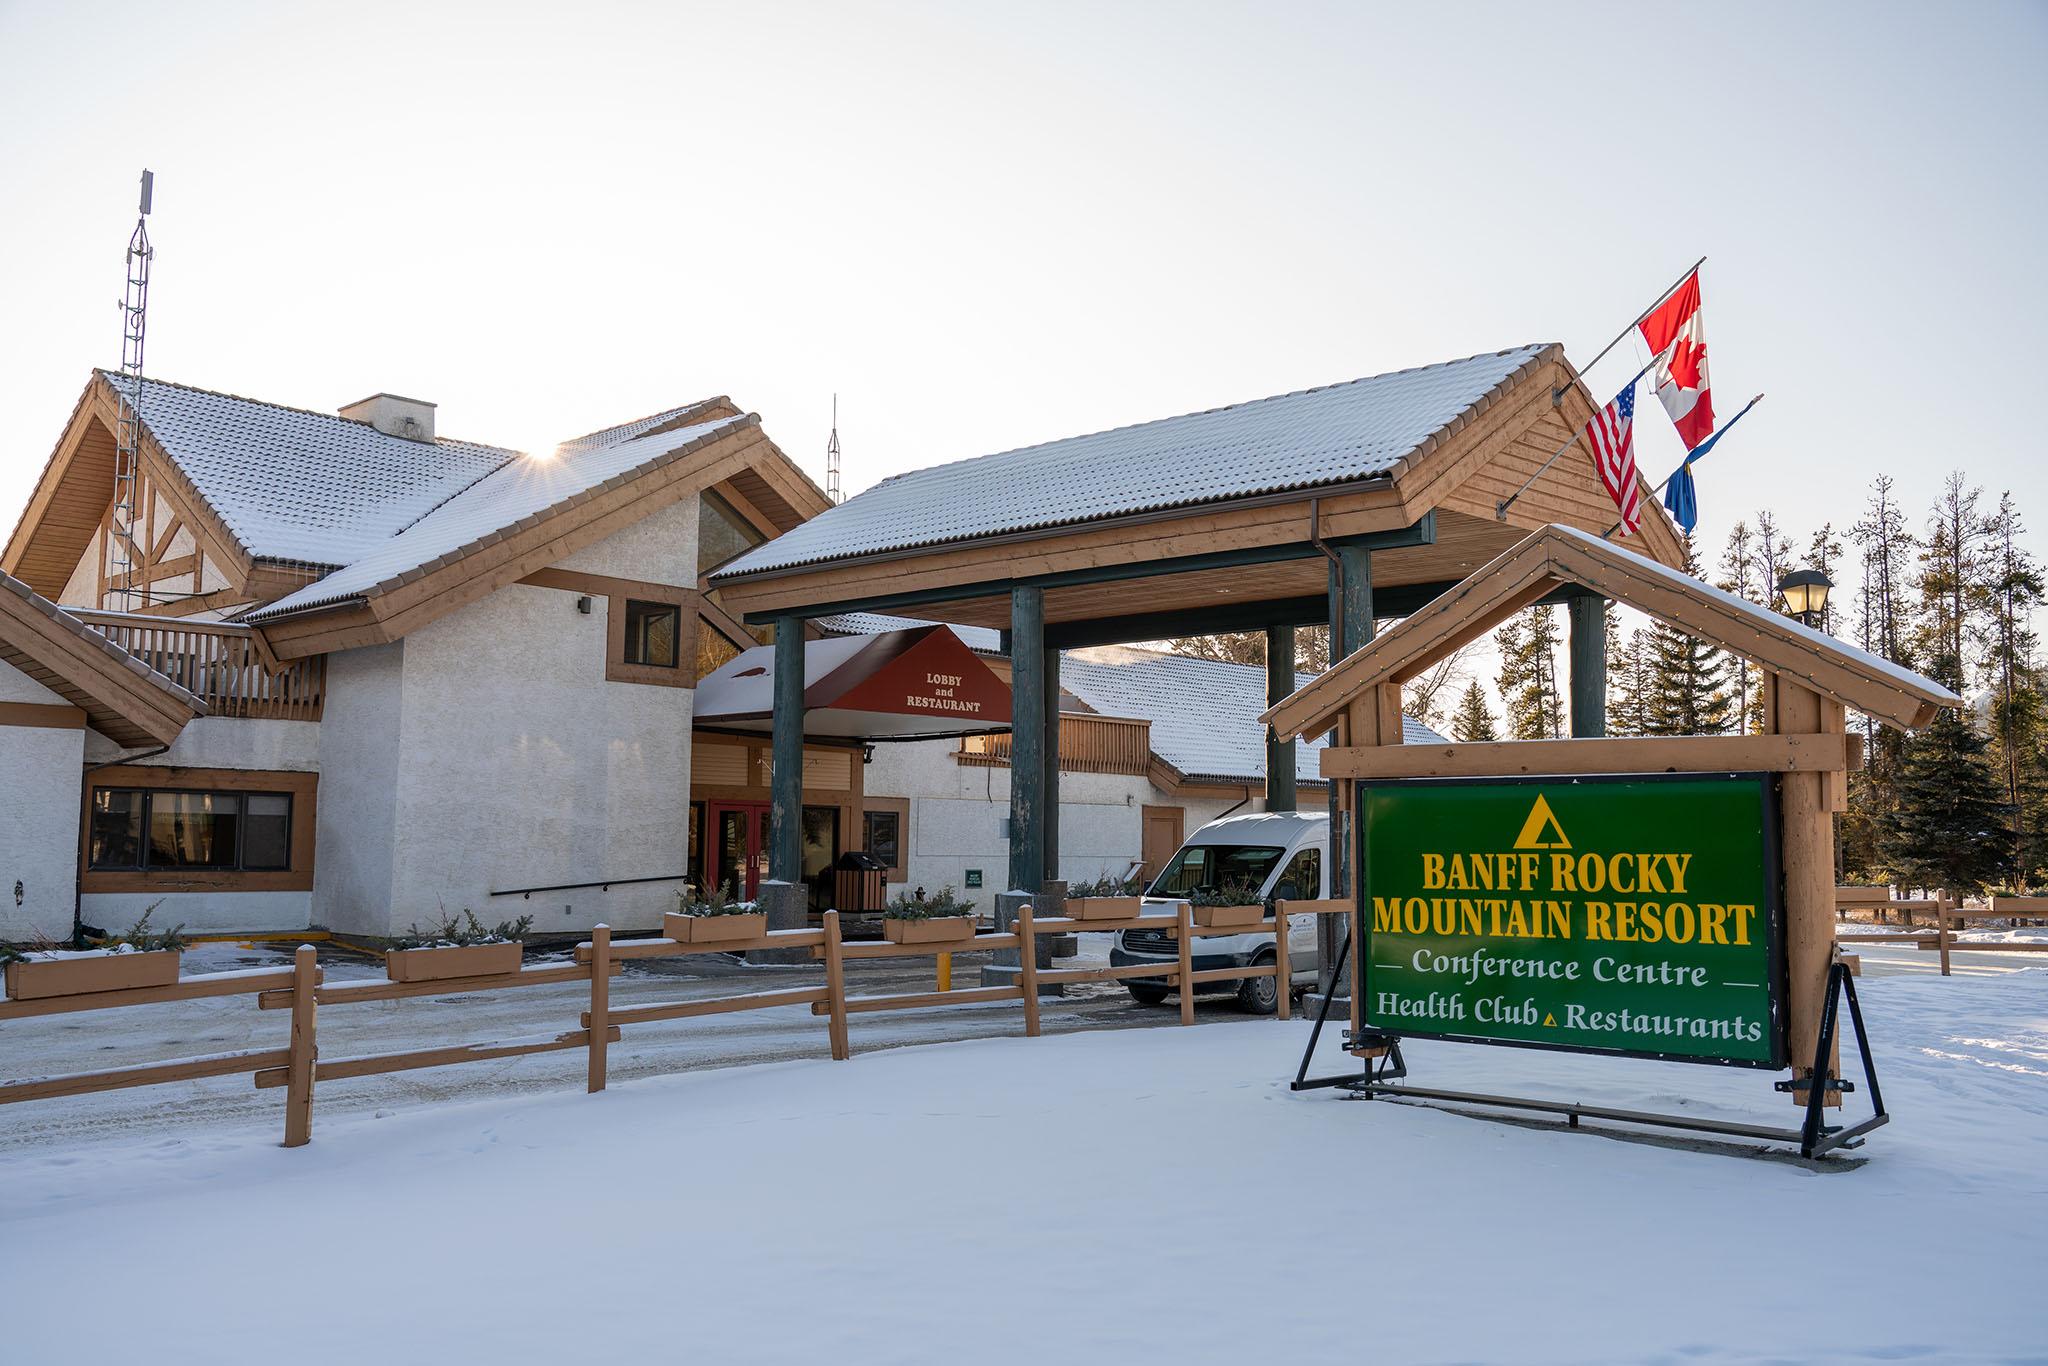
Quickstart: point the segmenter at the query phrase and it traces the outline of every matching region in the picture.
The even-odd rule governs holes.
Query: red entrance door
[[[731,803],[711,802],[707,811],[709,830],[705,876],[709,886],[733,900],[751,900],[756,896],[758,885],[766,873],[770,806],[766,803]]]

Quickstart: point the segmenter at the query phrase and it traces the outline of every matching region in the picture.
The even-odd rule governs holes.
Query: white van
[[[1148,915],[1170,908],[1196,891],[1240,882],[1255,885],[1269,909],[1277,899],[1316,899],[1329,897],[1328,814],[1294,813],[1253,813],[1222,818],[1197,830],[1173,856],[1143,894]],[[1275,949],[1269,933],[1200,938],[1195,944],[1193,966],[1196,971],[1270,963]],[[1177,960],[1177,946],[1163,930],[1121,931],[1113,939],[1110,959],[1112,966],[1137,966]],[[1294,916],[1290,926],[1291,982],[1296,989],[1316,984],[1316,916]],[[1276,979],[1271,976],[1202,984],[1196,991],[1235,992],[1242,1009],[1270,1015],[1278,1005]],[[1172,989],[1160,982],[1140,980],[1126,983],[1132,997],[1142,1004],[1158,1004]]]

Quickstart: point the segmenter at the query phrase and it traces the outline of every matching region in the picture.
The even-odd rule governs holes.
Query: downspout
[[[90,827],[88,822],[90,789],[89,774],[104,768],[126,764],[164,754],[170,747],[168,743],[98,763],[85,765],[82,770],[80,799],[81,827],[78,859],[74,866],[74,911],[71,947],[80,951],[87,947],[84,937],[82,915],[82,890],[83,870],[89,854]]]

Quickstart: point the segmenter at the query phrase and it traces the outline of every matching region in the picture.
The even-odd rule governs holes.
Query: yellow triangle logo
[[[1569,849],[1571,845],[1545,798],[1539,792],[1514,843],[1515,849]]]
[[[1543,1023],[1545,1027],[1555,1027],[1556,1023],[1554,1018],[1554,1014],[1546,1013]]]

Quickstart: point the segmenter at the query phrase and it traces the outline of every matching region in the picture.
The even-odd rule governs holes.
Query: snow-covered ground
[[[523,1095],[319,1120],[312,1147],[283,1151],[272,1123],[0,1153],[0,1360],[11,1362],[930,1362],[1157,1361],[2038,1359],[2048,1347],[2042,1228],[2048,1225],[2048,968],[2026,967],[1960,979],[1904,973],[1863,982],[1894,1124],[1872,1136],[1861,1165],[1833,1169],[1315,1093],[1286,1090],[1308,1026],[1263,1020],[959,1042],[631,1080],[601,1095]],[[1793,1108],[1757,1073],[1414,1043],[1414,1082],[1792,1123]]]

